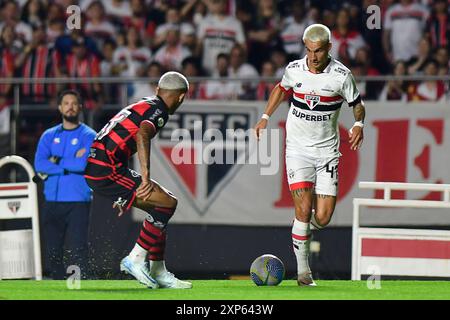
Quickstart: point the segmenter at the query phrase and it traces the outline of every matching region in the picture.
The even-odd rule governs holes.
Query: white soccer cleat
[[[313,287],[317,286],[312,277],[312,275],[310,271],[308,271],[298,275],[297,282],[299,286],[306,286]]]
[[[154,279],[156,280],[159,285],[160,288],[181,289],[188,289],[192,288],[192,283],[185,281],[179,280],[179,279],[175,277],[173,273],[167,271],[163,271],[163,272],[156,274],[153,275]]]
[[[156,280],[152,278],[148,270],[148,263],[144,262],[145,263],[135,263],[128,257],[123,258],[120,264],[120,271],[124,272],[131,275],[142,284],[149,288],[153,289],[157,289],[159,286]]]

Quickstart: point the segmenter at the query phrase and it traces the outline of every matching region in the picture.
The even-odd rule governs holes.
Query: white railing
[[[362,248],[364,239],[408,240],[429,241],[437,241],[441,244],[450,252],[450,231],[442,230],[432,230],[410,229],[361,227],[360,218],[360,207],[408,208],[426,208],[435,209],[439,208],[450,209],[450,184],[401,183],[393,182],[360,182],[358,186],[362,189],[383,190],[384,195],[383,199],[363,198],[354,198],[353,204],[352,245],[352,280],[360,280],[363,273],[362,262]],[[405,268],[397,266],[402,263],[401,258],[396,260],[395,258],[383,257],[381,254],[372,260],[366,259],[374,263],[378,263],[386,266],[385,271],[381,270],[381,274],[404,276],[423,276],[450,277],[450,258],[437,261],[428,260],[428,268],[436,261],[436,269],[430,268],[426,270],[420,270],[420,263],[425,261],[424,268],[426,267],[426,260],[419,260],[416,266]],[[439,201],[433,200],[420,200],[392,199],[392,190],[415,191],[431,191],[440,192],[443,200]],[[412,262],[407,258],[403,261]],[[450,224],[450,211],[449,213],[449,226]],[[430,210],[430,215],[434,212]],[[397,261],[398,265],[394,266]]]
[[[136,83],[143,83],[152,82],[157,83],[159,79],[158,77],[121,77],[91,77],[87,78],[77,77],[57,77],[35,78],[25,78],[21,77],[11,78],[0,78],[0,84],[18,84],[29,83],[52,84],[85,83],[99,83],[122,84],[131,82]],[[356,81],[378,82],[395,81],[450,81],[450,75],[437,75],[433,76],[421,75],[380,75],[376,76],[355,76]],[[230,77],[220,78],[221,81],[230,82],[258,82],[263,81],[277,83],[282,79],[278,77],[269,77],[257,76],[255,77]],[[189,77],[189,81],[193,83],[218,80],[217,78],[206,76],[199,76],[197,77]]]

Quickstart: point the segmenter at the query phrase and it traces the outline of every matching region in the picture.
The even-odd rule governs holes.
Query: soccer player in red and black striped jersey
[[[85,173],[86,180],[91,188],[97,193],[110,198],[114,201],[113,207],[119,209],[119,217],[126,210],[134,206],[147,212],[137,243],[129,255],[122,260],[120,266],[121,270],[133,275],[138,281],[150,288],[192,288],[192,283],[178,279],[165,268],[164,255],[167,223],[174,213],[177,205],[177,200],[173,194],[150,178],[150,141],[167,122],[170,115],[174,113],[182,103],[189,86],[187,79],[181,74],[177,72],[167,72],[160,78],[156,92],[156,96],[146,98],[123,109],[111,119],[97,135],[91,148]],[[139,159],[141,174],[128,168],[128,161],[137,151]],[[147,263],[147,255],[150,261],[150,267]]]

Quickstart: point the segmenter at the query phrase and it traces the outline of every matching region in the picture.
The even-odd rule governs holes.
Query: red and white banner
[[[226,130],[252,128],[263,112],[266,102],[192,102],[183,105],[171,119],[159,136],[152,144],[151,177],[173,192],[179,198],[179,206],[173,219],[173,223],[280,226],[291,226],[294,210],[287,183],[284,161],[284,130],[288,109],[287,104],[282,104],[270,120],[270,129],[279,129],[276,143],[272,145],[273,154],[267,157],[266,165],[248,163],[224,164],[204,163],[201,153],[211,149],[211,139],[200,137],[201,143],[189,149],[193,162],[174,165],[172,159],[175,142],[171,140],[171,133],[179,127],[194,131],[194,127],[200,123],[203,131],[213,129],[227,137]],[[344,106],[340,112],[339,125],[341,137],[341,157],[339,167],[339,189],[337,206],[331,224],[335,226],[352,226],[352,200],[356,197],[382,198],[382,192],[358,190],[358,181],[380,181],[442,183],[450,183],[450,108],[445,105],[420,103],[406,104],[366,102],[365,140],[361,151],[350,151],[347,132],[354,122],[352,109]],[[450,214],[444,210],[429,215],[426,209],[367,208],[363,210],[362,225],[366,222],[375,225],[450,225]],[[393,199],[438,199],[440,195],[433,193],[393,191]],[[265,166],[268,172],[272,170],[274,174],[261,174]],[[242,159],[237,149],[234,158]],[[257,150],[250,148],[250,156]]]
[[[434,277],[450,277],[450,231],[437,230],[393,229],[373,228],[368,230],[363,228],[361,229],[358,241],[360,250],[357,262],[357,272],[355,280],[359,280],[361,274],[371,275],[375,265],[381,275]]]

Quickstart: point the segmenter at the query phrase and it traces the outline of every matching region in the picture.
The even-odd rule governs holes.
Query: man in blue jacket
[[[87,184],[83,175],[86,165],[90,147],[96,134],[90,127],[80,122],[79,118],[82,108],[82,102],[78,91],[68,90],[61,93],[58,99],[58,107],[62,117],[62,123],[45,131],[39,141],[35,157],[35,168],[39,177],[44,180],[44,188],[45,204],[42,217],[42,225],[45,245],[46,269],[52,279],[64,279],[66,272],[63,261],[65,247],[68,258],[68,265],[75,265],[81,268],[81,276],[86,275],[88,246],[87,242],[90,204],[91,200],[91,191]]]

